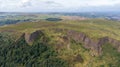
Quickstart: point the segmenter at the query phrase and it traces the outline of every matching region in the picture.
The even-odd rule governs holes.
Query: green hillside
[[[21,23],[3,26],[0,27],[0,33],[1,31],[0,38],[0,60],[1,58],[0,65],[2,67],[119,67],[120,65],[120,41],[119,43],[120,37],[120,22],[118,21],[114,21],[102,19],[94,19],[78,20],[62,19],[64,20],[57,21],[53,21],[41,20],[37,22],[33,22],[25,23],[26,22]],[[83,42],[81,39],[83,36]],[[92,45],[91,43],[92,41]]]

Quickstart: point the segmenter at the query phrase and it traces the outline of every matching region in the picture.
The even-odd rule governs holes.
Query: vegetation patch
[[[48,45],[49,44],[45,44],[41,42],[35,42],[31,45],[33,46],[28,45],[25,39],[24,34],[15,42],[14,41],[10,41],[11,39],[10,40],[6,37],[3,37],[5,36],[0,34],[0,41],[2,41],[0,45],[0,66],[3,67],[54,67],[52,66],[57,67],[68,67],[68,65],[67,61],[66,61],[62,59],[57,57],[58,56],[57,52],[51,47],[46,45]]]
[[[50,21],[61,21],[63,19],[57,18],[48,18],[45,20]]]

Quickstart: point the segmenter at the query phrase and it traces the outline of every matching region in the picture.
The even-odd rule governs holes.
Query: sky
[[[85,12],[94,11],[120,11],[120,0],[0,0],[0,12],[83,12],[87,11]]]

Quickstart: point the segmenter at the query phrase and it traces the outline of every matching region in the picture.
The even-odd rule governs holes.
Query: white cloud
[[[33,6],[32,5],[32,4],[31,0],[21,0],[20,5],[22,8],[29,7]]]
[[[87,8],[91,7],[89,8],[94,7],[103,7],[103,8],[107,6],[108,7],[114,8],[112,7],[114,7],[118,4],[120,4],[120,0],[0,0],[0,11],[7,11],[5,10],[10,11],[14,11],[12,10],[20,11],[24,10],[28,11],[26,10],[32,10],[30,11],[34,10],[35,11],[34,9],[38,9],[36,11],[40,11],[44,10],[42,11],[47,10],[45,11],[49,10],[47,11],[52,10],[65,10],[70,9],[74,10],[75,9],[80,9],[88,7]],[[116,6],[118,7],[120,7],[120,6]]]
[[[22,3],[25,3],[31,1],[29,0],[21,0]]]

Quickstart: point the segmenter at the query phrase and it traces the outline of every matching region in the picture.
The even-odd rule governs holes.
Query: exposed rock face
[[[84,41],[84,40],[86,36],[85,34],[80,32],[81,33],[71,30],[67,32],[67,36],[70,37],[71,37],[76,41]]]
[[[24,33],[14,42],[16,43],[20,41],[21,41],[21,39],[25,41],[27,44],[31,44],[35,41],[39,40],[40,38],[42,41],[43,42],[47,42],[47,40],[44,33],[40,30],[38,30],[30,34]]]
[[[24,46],[27,46],[27,43],[25,39],[25,33],[23,33],[20,37],[20,38],[16,40],[13,46],[10,47],[14,48],[18,48],[20,47],[24,48]]]
[[[84,33],[78,32],[71,30],[67,32],[67,36],[73,39],[77,42],[79,42],[83,43],[85,48],[89,49],[94,50],[99,54],[101,54],[102,50],[102,45],[106,43],[110,43],[111,44],[116,48],[117,48],[120,53],[120,41],[107,37],[105,37],[101,38],[96,41],[90,38],[86,35]]]
[[[109,44],[110,42],[114,47],[118,49],[119,53],[120,51],[120,41],[116,40],[112,38],[107,39],[109,40]]]
[[[83,63],[84,61],[82,57],[80,57],[82,56],[78,54],[74,59],[74,60],[72,61],[77,62]]]
[[[29,40],[29,42],[35,41],[37,39],[41,36],[43,36],[45,34],[41,31],[39,30],[34,32],[30,35]]]
[[[59,36],[58,44],[56,44],[56,50],[59,50],[65,48],[70,49],[70,43],[69,45],[70,41],[69,38],[66,36]]]
[[[104,38],[100,38],[98,44],[98,45],[102,46],[103,44],[108,43],[112,44],[114,48],[115,47],[118,51],[119,53],[120,51],[120,41],[117,40],[112,38],[106,37],[102,37]]]
[[[104,43],[109,43],[113,45],[113,47],[115,47],[120,53],[120,41],[117,40],[112,38],[107,37],[99,38],[98,40],[94,40],[89,37],[83,33],[74,31],[73,30],[69,30],[68,32],[67,30],[67,36],[58,37],[60,38],[59,42],[61,43],[55,46],[57,46],[57,49],[59,49],[63,47],[64,46],[68,48],[69,50],[70,48],[70,40],[71,38],[77,42],[83,43],[84,45],[83,46],[87,49],[91,49],[89,50],[95,51],[99,54],[103,53],[102,52],[102,45],[106,44]],[[47,40],[44,33],[40,30],[38,30],[30,34],[27,34],[23,33],[20,37],[19,39],[16,39],[18,40],[14,43],[20,42],[18,41],[21,41],[22,38],[23,42],[24,40],[26,44],[27,42],[28,44],[37,40],[41,38],[42,38],[42,42],[47,42]],[[65,44],[67,45],[64,45]]]
[[[25,33],[24,33],[19,37],[20,38],[15,41],[15,42],[19,42],[21,39],[25,39]]]
[[[35,41],[41,37],[42,36],[44,36],[44,33],[40,30],[38,30],[30,34],[26,34],[25,37],[26,41],[29,43]]]
[[[76,41],[77,42],[79,42],[84,43],[84,47],[88,49],[92,49],[92,47],[96,47],[97,42],[96,42],[91,39],[86,35],[85,34],[80,32],[81,33],[74,31],[68,31],[67,33],[68,37],[70,37]]]

